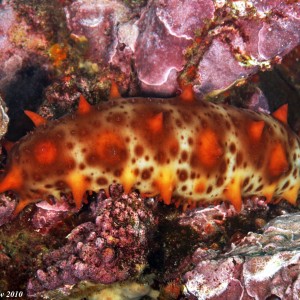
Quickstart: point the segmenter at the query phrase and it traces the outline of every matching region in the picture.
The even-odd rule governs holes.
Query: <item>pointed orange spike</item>
[[[0,193],[2,193],[6,191],[11,190],[17,191],[18,190],[22,187],[23,183],[23,181],[21,169],[20,169],[17,167],[12,167],[2,180],[0,183]]]
[[[188,85],[184,85],[182,88],[182,92],[179,97],[180,97],[181,100],[185,102],[191,102],[195,100],[195,94],[193,90],[193,85],[189,84]]]
[[[91,111],[92,106],[91,106],[83,95],[80,95],[80,96],[77,112],[80,114],[85,114]]]
[[[164,113],[160,112],[153,117],[147,120],[148,126],[150,130],[154,133],[157,133],[161,131],[163,127],[163,114]]]
[[[165,204],[169,205],[171,203],[171,199],[173,191],[174,185],[173,173],[169,168],[166,167],[161,169],[159,177],[155,182],[155,183],[159,191],[160,195],[163,200]]]
[[[36,127],[40,126],[46,123],[46,119],[45,119],[41,116],[34,112],[28,110],[24,110],[24,113],[29,117]]]
[[[285,124],[287,124],[288,108],[288,104],[285,104],[280,107],[274,112],[272,114],[273,117]]]
[[[125,169],[122,174],[121,178],[121,182],[124,188],[124,193],[127,194],[129,193],[133,186],[136,180],[136,176],[135,176],[133,171],[129,168],[125,168]]]
[[[27,199],[20,199],[18,203],[13,212],[12,216],[15,217],[28,205],[31,203],[35,202],[35,201]]]
[[[266,203],[270,203],[272,199],[276,188],[276,184],[272,184],[268,186],[265,186],[262,192],[263,195],[266,199]]]
[[[281,143],[277,143],[271,150],[269,156],[268,169],[271,176],[279,176],[283,174],[284,172],[288,171],[289,165],[284,147]]]
[[[88,184],[85,177],[82,175],[75,172],[72,172],[68,177],[66,181],[72,192],[74,201],[78,210],[81,208],[83,199],[84,198],[84,194],[88,188]]]
[[[288,190],[283,192],[282,197],[290,203],[295,206],[297,201],[299,189],[300,189],[300,182],[297,182],[292,188]]]
[[[224,191],[224,193],[225,197],[229,200],[234,207],[237,212],[240,212],[241,210],[242,205],[241,190],[240,179],[238,178],[234,178]]]
[[[112,80],[111,85],[109,100],[110,99],[120,98],[121,96],[117,85],[114,80],[113,82]]]
[[[265,124],[265,122],[263,121],[254,121],[249,124],[248,131],[249,136],[253,142],[257,142],[261,139],[263,131]]]

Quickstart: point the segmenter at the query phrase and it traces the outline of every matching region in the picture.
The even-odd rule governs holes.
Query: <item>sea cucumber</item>
[[[15,213],[21,211],[27,204],[45,199],[50,195],[59,198],[61,192],[65,193],[72,192],[76,207],[80,209],[85,191],[95,191],[114,183],[122,183],[127,194],[133,187],[145,195],[159,195],[166,204],[170,204],[174,198],[183,203],[194,204],[219,200],[230,201],[239,212],[242,205],[242,197],[253,195],[264,196],[267,201],[285,199],[295,205],[300,185],[299,175],[300,149],[298,136],[287,126],[287,105],[282,106],[272,116],[227,105],[219,105],[196,99],[186,88],[181,96],[168,99],[140,98],[124,98],[114,99],[93,107],[81,96],[78,110],[57,120],[46,121],[35,113],[26,112],[38,127],[14,145],[9,154],[4,177],[0,183],[0,193],[11,189],[21,197]]]

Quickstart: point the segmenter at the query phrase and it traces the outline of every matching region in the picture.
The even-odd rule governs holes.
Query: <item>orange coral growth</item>
[[[53,61],[53,65],[57,67],[61,65],[63,61],[67,58],[68,49],[67,46],[63,45],[57,43],[57,44],[52,45],[50,49],[49,50],[49,54],[51,58]]]

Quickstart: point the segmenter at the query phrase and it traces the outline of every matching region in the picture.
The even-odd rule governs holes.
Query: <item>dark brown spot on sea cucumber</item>
[[[57,181],[56,180],[55,184],[58,189],[63,189],[67,187],[65,186],[67,186],[65,182],[61,180]]]
[[[122,172],[122,170],[120,169],[116,169],[114,172],[114,176],[119,177],[121,176]]]
[[[216,183],[218,187],[222,186],[224,182],[224,179],[221,177],[218,178]]]
[[[241,152],[238,152],[236,157],[236,161],[238,168],[241,164],[243,159],[243,156]]]
[[[251,184],[246,190],[245,192],[247,193],[248,192],[252,190],[253,188],[253,184]]]
[[[207,188],[207,192],[208,194],[211,193],[211,192],[213,188],[211,185]]]
[[[188,177],[187,171],[185,170],[181,170],[179,173],[179,180],[182,181],[186,181]]]
[[[282,188],[283,189],[287,189],[290,183],[288,180],[287,183],[286,181]]]
[[[170,153],[174,158],[178,153],[179,149],[179,145],[177,140],[174,140],[171,145],[170,148]]]
[[[263,189],[263,185],[260,185],[260,186],[256,188],[255,192],[258,192],[262,190]]]
[[[229,149],[232,154],[234,154],[236,150],[236,147],[234,143],[231,143]]]
[[[227,168],[227,165],[225,161],[223,160],[220,166],[219,170],[221,174],[225,173]]]
[[[244,181],[242,186],[245,187],[249,184],[250,178],[248,177],[246,177]]]
[[[143,170],[141,175],[142,179],[146,180],[150,178],[151,177],[151,173],[148,169],[144,169],[146,170]]]
[[[188,157],[187,151],[182,151],[181,155],[181,159],[183,162],[187,161]]]
[[[159,150],[159,152],[158,150],[154,158],[157,162],[162,164],[163,163],[166,161],[167,157],[166,158],[166,154],[163,150]]]
[[[97,178],[96,182],[98,183],[96,184],[103,185],[107,185],[108,184],[108,180],[104,177],[100,177],[98,178]]]
[[[72,150],[74,148],[74,144],[70,142],[69,141],[66,145],[68,149]]]
[[[175,123],[176,121],[176,126],[180,128],[182,127],[182,123],[179,119],[176,119]]]

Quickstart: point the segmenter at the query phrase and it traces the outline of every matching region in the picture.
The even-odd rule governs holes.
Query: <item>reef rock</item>
[[[229,87],[236,82],[262,69],[270,67],[273,62],[280,61],[280,58],[299,44],[299,3],[273,1],[263,4],[259,1],[183,1],[178,5],[178,1],[160,1],[149,1],[138,22],[139,33],[135,46],[135,66],[143,91],[168,95],[175,93],[177,86],[176,78],[180,72],[188,71],[191,65],[198,67],[198,74],[194,79],[195,89],[200,95],[215,94]]]
[[[148,237],[150,227],[155,225],[154,218],[151,211],[141,199],[134,193],[128,196],[122,194],[123,190],[116,186],[112,186],[110,191],[111,197],[106,199],[105,195],[100,193],[96,202],[91,205],[91,212],[94,217],[93,221],[83,223],[72,230],[67,237],[67,243],[63,247],[51,252],[44,256],[43,261],[44,268],[37,270],[36,276],[29,281],[28,286],[28,296],[47,295],[47,291],[62,291],[62,296],[66,296],[70,294],[74,285],[84,281],[105,285],[123,281],[129,278],[132,280],[134,276],[140,274],[146,264],[146,260],[148,251]]]
[[[140,32],[136,42],[136,50],[135,55],[137,75],[142,85],[142,89],[147,92],[169,95],[175,92],[177,87],[177,83],[176,79],[179,71],[183,70],[186,61],[184,55],[185,50],[192,42],[195,36],[195,31],[203,28],[205,21],[213,18],[214,10],[213,1],[182,1],[179,3],[173,0],[167,1],[149,1],[147,8],[144,11],[138,23],[139,31]]]
[[[91,1],[87,0],[85,1],[75,1],[70,6],[66,6],[65,10],[67,21],[67,23],[73,39],[87,39],[89,45],[87,53],[88,57],[94,61],[106,64],[110,61],[117,43],[118,24],[123,23],[128,20],[129,14],[129,9],[119,1],[111,0],[95,0]]]
[[[264,300],[271,296],[275,299],[295,300],[300,298],[300,262],[299,241],[300,232],[299,228],[300,220],[300,213],[294,213],[277,217],[266,225],[263,229],[263,233],[250,233],[236,244],[231,244],[231,249],[224,254],[221,254],[216,251],[210,251],[208,256],[202,248],[197,249],[193,255],[192,260],[195,267],[184,275],[184,293],[187,299],[195,299],[218,300],[223,299],[260,300]]]

